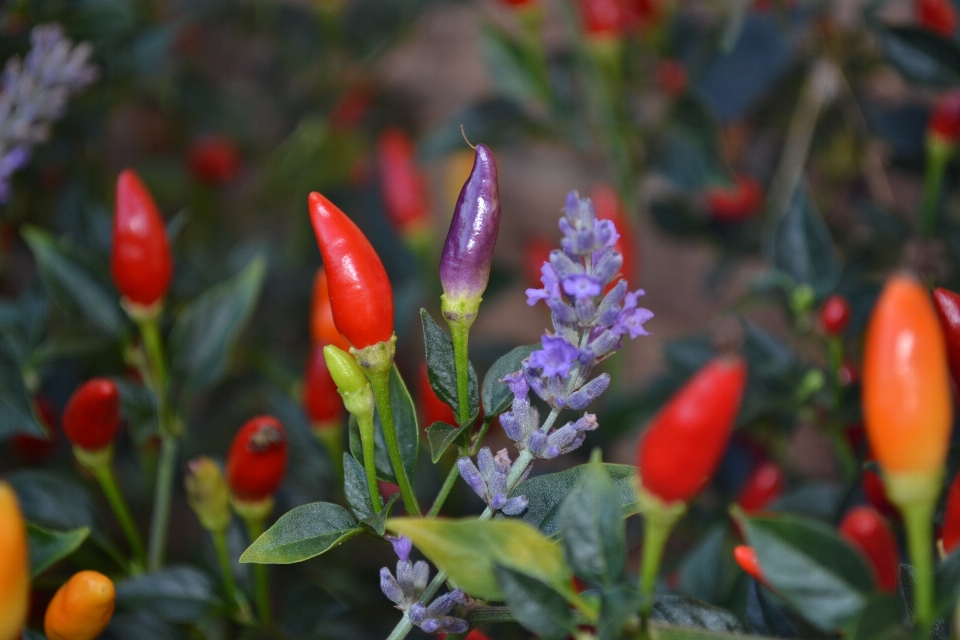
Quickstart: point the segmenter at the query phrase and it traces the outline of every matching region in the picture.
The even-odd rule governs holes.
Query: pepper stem
[[[363,458],[363,464],[372,505],[375,513],[380,513],[382,506],[376,475],[375,452],[375,430],[372,411],[355,415],[359,428]]]
[[[457,381],[458,401],[458,422],[461,426],[466,423],[470,416],[469,397],[469,372],[468,343],[470,324],[453,321],[449,321],[452,337]]]
[[[920,229],[922,237],[932,237],[935,232],[942,180],[953,150],[953,146],[935,136],[929,136],[927,142],[927,162],[924,175],[923,194],[920,223]]]
[[[389,381],[391,368],[384,370],[364,370],[371,382],[389,456],[405,508],[409,515],[417,517],[421,515],[420,508],[403,464],[396,433],[389,393]],[[367,465],[365,454],[365,467]]]
[[[241,599],[236,585],[232,563],[229,553],[225,530],[211,533],[216,551],[223,579],[225,592],[228,598],[237,608],[239,620],[244,623],[251,622],[252,616],[247,601]]]
[[[175,436],[168,434],[161,434],[161,446],[156,479],[148,552],[148,568],[152,571],[158,570],[162,566],[164,557],[174,477],[177,455],[177,440]]]
[[[686,504],[682,502],[665,503],[640,487],[638,495],[640,505],[644,518],[644,534],[641,564],[641,593],[645,596],[641,614],[644,621],[648,620],[654,601],[653,595],[665,545],[674,526],[686,510]]]
[[[253,564],[253,569],[255,598],[259,617],[261,622],[267,624],[271,622],[271,613],[267,565],[263,564]],[[243,516],[251,545],[264,532],[264,518]]]

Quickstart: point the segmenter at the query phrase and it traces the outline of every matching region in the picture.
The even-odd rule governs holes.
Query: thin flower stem
[[[388,451],[389,456],[405,508],[410,516],[419,517],[421,513],[417,500],[403,465],[396,433],[389,393],[389,384],[390,368],[385,371],[376,371],[369,373]]]
[[[456,464],[453,464],[438,494],[426,516],[428,518],[433,518],[438,515],[445,501],[449,495],[459,475],[459,470]]]
[[[454,354],[458,396],[458,424],[465,424],[470,417],[469,396],[469,374],[468,341],[470,325],[462,322],[450,322]]]
[[[253,564],[255,601],[256,600],[259,618],[262,623],[271,623],[271,613],[269,587],[267,572],[267,565],[261,564]],[[250,518],[245,520],[249,539],[251,543],[258,539],[263,532],[264,526],[263,520],[259,518]]]
[[[175,436],[168,434],[161,434],[161,445],[156,482],[148,552],[148,568],[152,571],[158,570],[163,563],[168,525],[174,475],[177,457],[177,440]]]
[[[216,550],[224,583],[224,588],[227,596],[231,603],[238,608],[238,617],[241,621],[248,622],[252,619],[252,615],[246,602],[238,597],[238,591],[233,571],[233,567],[228,548],[225,531],[211,533]]]
[[[139,574],[146,565],[146,556],[143,541],[136,527],[126,502],[118,488],[112,468],[108,463],[101,466],[91,468],[105,495],[110,506],[117,518],[129,543],[135,560],[131,567],[131,573]]]

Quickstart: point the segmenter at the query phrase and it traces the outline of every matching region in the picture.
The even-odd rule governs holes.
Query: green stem
[[[229,553],[225,531],[211,532],[217,555],[224,583],[224,589],[229,600],[237,607],[239,619],[245,622],[249,622],[252,617],[246,602],[240,599],[233,571],[232,562]]]
[[[126,502],[118,488],[111,466],[107,464],[96,468],[91,468],[122,528],[136,560],[131,569],[132,573],[137,574],[146,566],[146,556],[142,539],[136,527]]]
[[[905,524],[909,554],[914,570],[915,583],[914,590],[914,600],[915,618],[924,639],[929,638],[934,620],[934,606],[932,533],[933,517],[936,503],[935,496],[933,500],[917,501],[905,506],[902,510]]]
[[[469,398],[469,374],[468,339],[470,327],[468,323],[460,322],[450,322],[454,354],[458,396],[458,421],[462,426],[470,418]]]
[[[454,464],[449,471],[442,487],[426,516],[428,518],[433,518],[437,516],[450,493],[459,475],[458,465]]]
[[[646,596],[643,607],[643,613],[645,617],[649,614],[653,603],[653,594],[665,546],[673,526],[673,521],[668,521],[648,515],[645,520],[641,567],[641,592]]]
[[[406,511],[410,516],[419,517],[421,513],[417,500],[403,465],[396,433],[389,394],[389,385],[390,369],[383,371],[369,371],[368,375],[371,381],[391,464],[399,487]]]
[[[376,475],[375,452],[375,430],[372,412],[355,415],[359,428],[363,459],[363,464],[371,500],[375,513],[380,513],[382,506]]]
[[[163,564],[175,468],[177,457],[177,440],[173,435],[161,433],[161,445],[155,489],[148,553],[148,568],[152,571],[158,570]]]
[[[269,588],[267,572],[267,565],[261,564],[253,564],[252,569],[253,570],[255,598],[260,621],[263,623],[271,623],[271,614]],[[259,538],[264,529],[264,524],[262,519],[256,518],[245,519],[249,539],[251,543]]]
[[[923,193],[920,224],[920,229],[922,237],[932,237],[935,233],[942,180],[951,154],[940,146],[932,144],[928,145],[927,162],[924,176]]]

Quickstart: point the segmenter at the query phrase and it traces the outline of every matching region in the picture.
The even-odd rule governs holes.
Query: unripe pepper
[[[201,183],[213,186],[223,185],[231,182],[236,178],[240,165],[240,157],[239,150],[235,142],[229,137],[225,135],[208,135],[197,138],[187,150],[187,164],[193,178]]]
[[[113,582],[107,577],[97,571],[82,571],[73,575],[57,592],[47,608],[44,619],[44,630],[49,640],[93,640],[98,637],[108,624],[114,612],[116,592]]]
[[[755,513],[764,509],[781,495],[785,483],[784,472],[776,462],[768,460],[761,463],[751,472],[741,489],[736,502],[744,512],[748,514]]]
[[[271,498],[281,483],[285,474],[287,462],[287,440],[284,428],[276,418],[264,415],[252,418],[243,425],[233,440],[227,459],[227,481],[235,501],[245,503],[257,503]]]
[[[118,290],[127,301],[141,307],[150,307],[158,303],[166,294],[172,275],[172,258],[163,220],[154,199],[134,170],[126,169],[120,173],[117,181],[111,254],[111,273]]]
[[[312,348],[304,377],[303,392],[303,404],[312,428],[316,430],[323,430],[331,428],[338,429],[341,425],[342,403],[335,383],[327,366],[322,344],[315,344]]]
[[[620,271],[622,276],[630,283],[634,283],[638,277],[639,257],[639,246],[636,242],[633,232],[633,228],[626,214],[622,200],[613,186],[607,183],[600,183],[593,188],[590,195],[598,219],[604,219],[613,221],[620,236],[613,248],[622,255],[623,259]],[[616,282],[611,282],[608,289],[614,286]]]
[[[941,532],[941,540],[944,553],[949,554],[953,552],[960,544],[960,473],[953,480],[949,489],[946,502]]]
[[[947,38],[952,39],[956,33],[958,25],[958,13],[951,0],[917,0],[916,5],[918,21],[925,28]]]
[[[893,593],[897,587],[900,562],[900,556],[895,538],[886,521],[879,512],[869,506],[859,506],[853,508],[844,518],[839,527],[842,537],[863,552],[872,568],[880,590]]]
[[[425,178],[417,164],[416,155],[416,147],[408,134],[398,127],[390,127],[381,132],[377,141],[377,157],[380,179],[381,196],[388,219],[397,231],[406,239],[426,232],[430,226],[430,201]]]
[[[733,223],[743,221],[757,214],[763,203],[764,194],[762,185],[752,176],[741,174],[736,176],[734,185],[730,187],[713,187],[707,190],[705,194],[706,207],[710,218],[721,223]]]
[[[338,331],[334,322],[327,277],[324,268],[320,267],[317,271],[313,283],[310,319],[311,338],[313,343],[322,345],[333,344],[344,350],[349,350],[349,345],[346,340]]]
[[[188,462],[184,481],[188,503],[195,513],[204,529],[214,533],[224,532],[229,525],[231,518],[228,487],[218,464],[208,456],[200,456]]]
[[[639,443],[638,463],[642,488],[664,503],[687,502],[697,495],[708,483],[724,452],[737,416],[747,380],[747,364],[741,357],[718,357],[709,362],[682,387],[654,417]]]
[[[759,582],[766,584],[766,581],[758,560],[755,550],[751,547],[746,545],[739,545],[734,548],[734,557],[737,563],[741,568],[745,572]]]
[[[28,614],[30,577],[27,535],[25,525],[16,495],[8,483],[0,481],[0,551],[0,619],[0,638],[7,639],[17,638]]]
[[[440,399],[433,390],[429,380],[427,364],[422,362],[419,372],[418,387],[418,397],[423,417],[423,424],[429,426],[436,422],[444,422],[451,425],[457,425],[456,416],[452,408]]]
[[[960,294],[938,287],[933,293],[934,304],[946,344],[949,367],[954,381],[960,380]]]
[[[314,192],[309,195],[309,206],[312,222],[323,259],[328,281],[333,318],[340,334],[354,347],[359,349],[390,341],[393,336],[393,297],[391,285],[381,261],[365,236],[343,212],[321,194]]]
[[[120,402],[118,389],[112,380],[105,378],[95,378],[88,381],[76,390],[68,401],[62,417],[63,427],[67,438],[76,446],[89,451],[100,451],[112,444],[120,424]]]
[[[820,309],[820,322],[823,329],[826,334],[832,336],[837,336],[842,334],[846,329],[850,321],[851,311],[850,305],[844,297],[838,294],[835,294],[828,297],[823,303]]]

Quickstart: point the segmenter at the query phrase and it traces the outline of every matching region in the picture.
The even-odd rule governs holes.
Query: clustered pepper
[[[93,640],[99,636],[109,623],[114,611],[116,594],[113,582],[106,576],[98,572],[89,570],[76,573],[57,591],[47,608],[44,619],[44,630],[49,640]]]
[[[707,190],[704,195],[708,215],[713,220],[723,223],[732,223],[741,222],[755,215],[760,209],[763,203],[764,194],[762,185],[754,177],[744,174],[736,175],[733,187],[716,186]]]
[[[228,454],[227,463],[227,481],[235,502],[240,503],[259,503],[270,499],[277,490],[285,474],[287,462],[287,440],[285,430],[279,421],[271,416],[264,415],[251,418],[241,427],[234,439]]]
[[[339,429],[342,424],[341,418],[342,410],[341,400],[336,386],[325,361],[323,352],[324,344],[318,343],[312,346],[304,378],[303,391],[303,404],[311,424],[311,428],[317,431],[323,431],[329,429]]]
[[[767,460],[757,465],[744,483],[738,495],[736,502],[745,513],[755,513],[763,510],[781,495],[785,482],[783,470],[775,461]]]
[[[941,542],[943,551],[946,555],[952,553],[960,544],[960,473],[953,480],[948,491],[941,532]]]
[[[9,639],[17,637],[28,613],[30,575],[27,536],[25,525],[16,495],[8,483],[0,481],[0,557],[0,638]]]
[[[747,545],[739,545],[734,548],[733,554],[736,561],[742,570],[759,582],[765,584],[767,584],[754,548]]]
[[[820,323],[825,333],[830,336],[839,336],[845,331],[850,321],[851,311],[850,305],[842,295],[834,294],[825,299],[820,309]]]
[[[958,28],[958,13],[950,0],[917,0],[916,5],[917,13],[920,24],[924,27],[947,38],[953,38]]]
[[[927,127],[928,136],[936,138],[943,144],[949,146],[956,145],[960,138],[960,90],[952,90],[945,92],[938,97],[931,112]],[[949,0],[934,0],[939,4],[950,5]]]
[[[112,380],[105,378],[93,378],[77,389],[70,398],[64,410],[62,419],[64,431],[68,439],[76,446],[88,451],[99,451],[111,445],[119,428],[120,420],[120,402],[118,389]]]
[[[320,267],[317,271],[313,282],[311,308],[310,306],[310,323],[311,339],[314,344],[332,344],[344,350],[349,350],[349,345],[344,337],[339,332],[334,321],[330,297],[328,280],[324,268]]]
[[[859,506],[852,509],[843,519],[839,528],[842,537],[859,549],[867,558],[876,578],[879,588],[886,592],[893,592],[897,589],[900,563],[900,556],[896,540],[885,519],[877,510],[867,506]]]
[[[942,288],[936,288],[933,293],[934,304],[946,344],[949,367],[954,381],[960,380],[960,295],[952,291]]]
[[[218,186],[228,184],[236,178],[240,167],[240,154],[236,143],[228,136],[221,134],[212,134],[199,137],[191,144],[187,151],[187,165],[192,177],[200,183],[212,186]]]
[[[430,225],[430,203],[425,178],[417,164],[415,144],[408,134],[398,127],[390,127],[381,132],[377,141],[377,158],[379,171],[381,196],[388,219],[397,231],[406,239],[412,239],[428,232]]]

